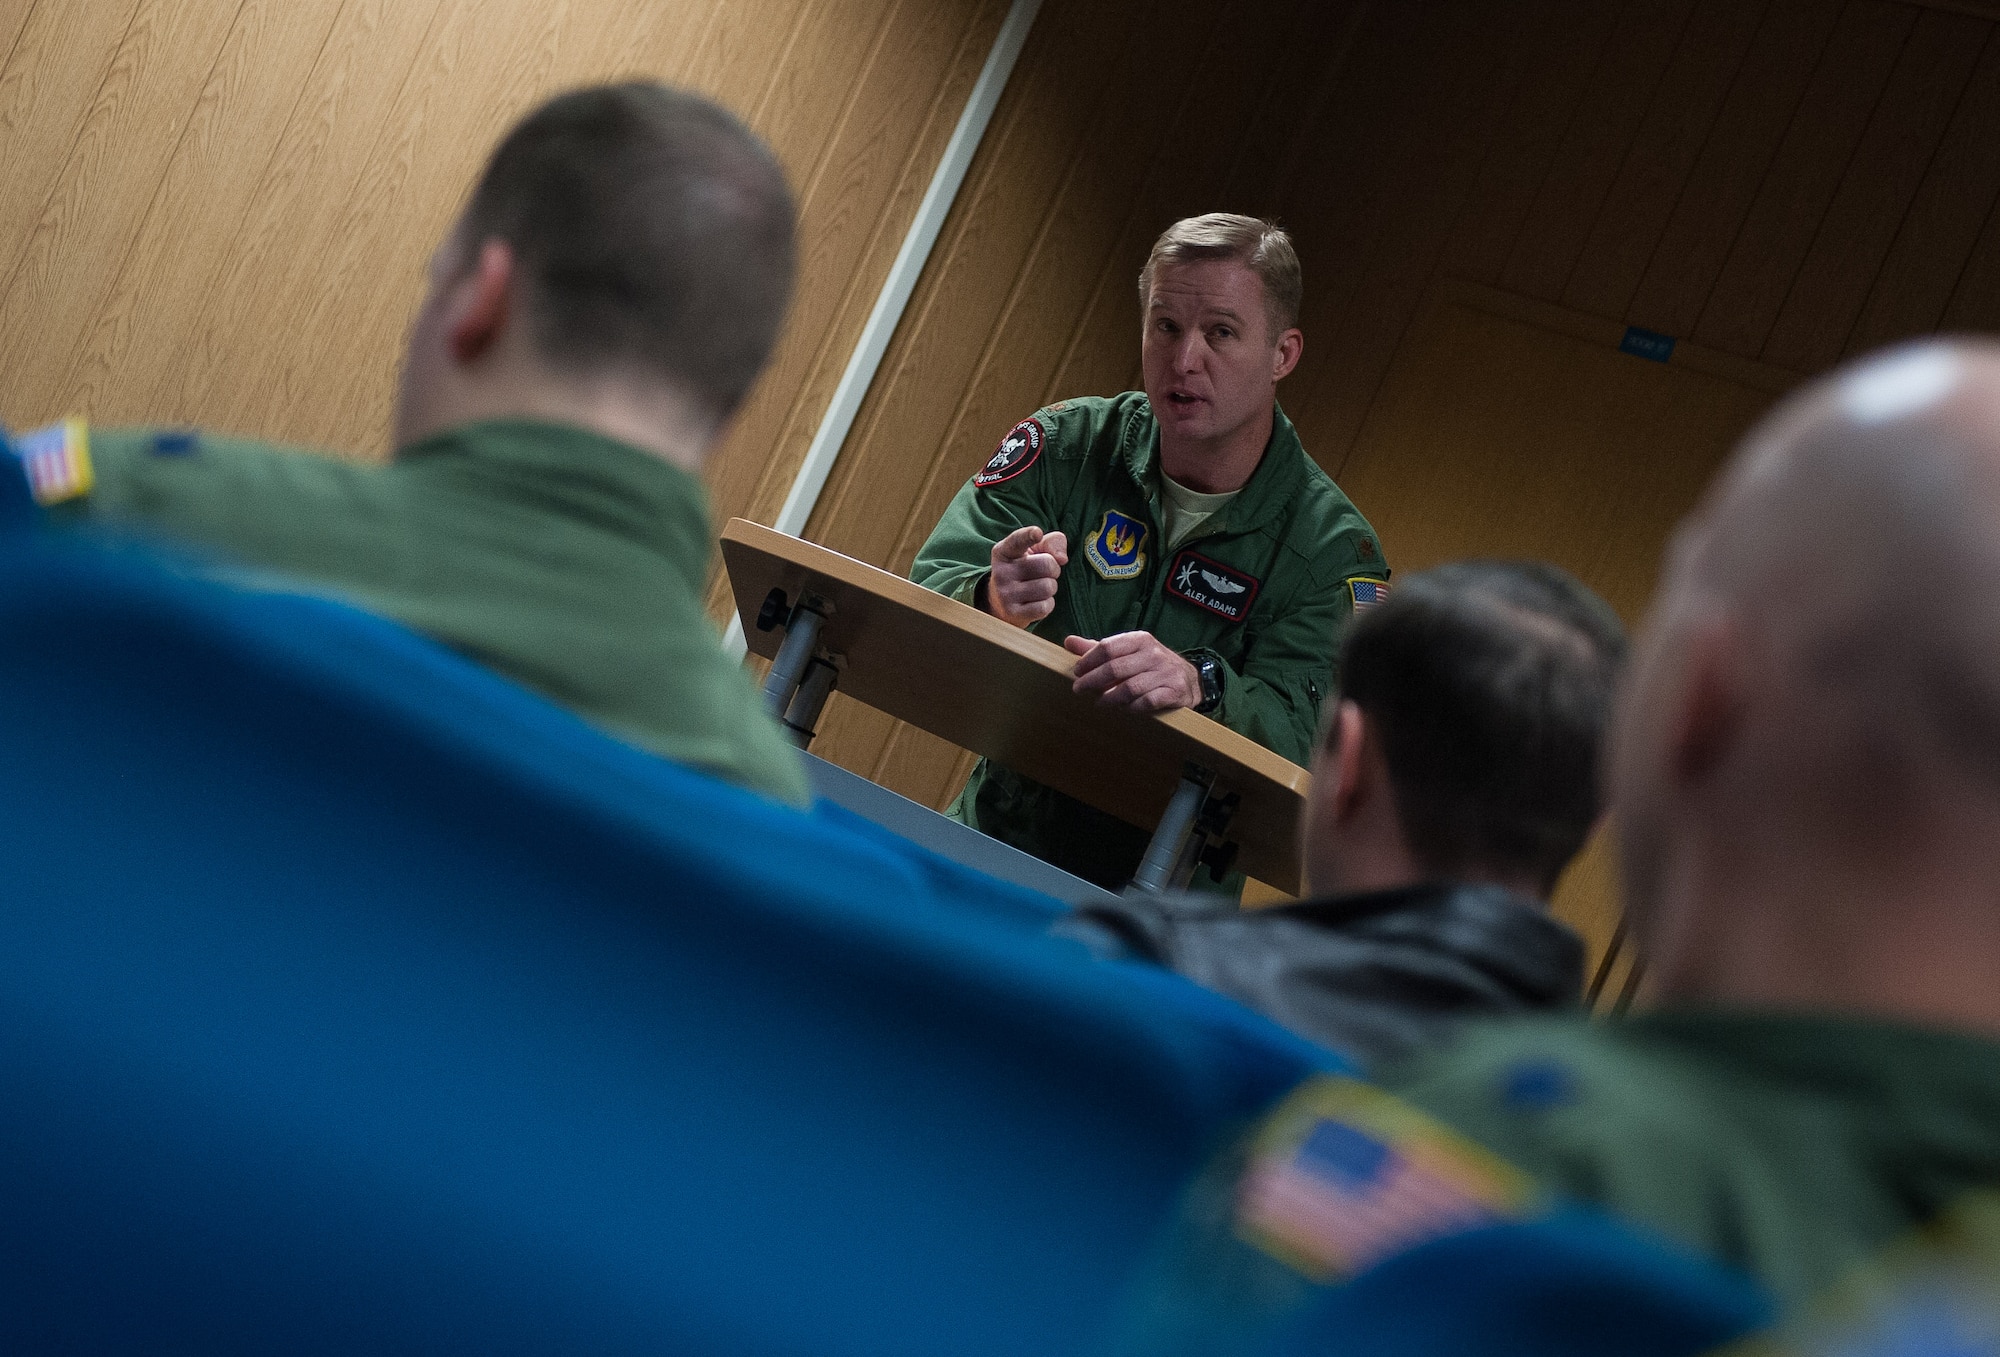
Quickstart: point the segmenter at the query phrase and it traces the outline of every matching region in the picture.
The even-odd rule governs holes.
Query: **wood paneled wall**
[[[562,87],[641,74],[706,91],[745,117],[778,151],[802,205],[802,283],[776,360],[711,469],[719,512],[775,510],[817,424],[1007,9],[1001,0],[58,0],[0,1],[0,350],[0,417],[19,425],[77,412],[101,421],[180,421],[369,456],[384,455],[402,334],[420,296],[425,263],[496,140],[519,114]]]
[[[1339,477],[1409,327],[1442,279],[1466,280],[1575,315],[1581,325],[1637,325],[1800,376],[1902,335],[2000,326],[2000,43],[1989,7],[1971,0],[1272,0],[1254,11],[1176,0],[1049,0],[807,535],[834,548],[903,572],[951,495],[1016,418],[1061,395],[1114,392],[1138,383],[1135,277],[1153,236],[1178,215],[1223,208],[1276,216],[1294,232],[1306,270],[1305,359],[1280,394],[1314,456]],[[835,700],[816,749],[913,797],[938,804],[955,789],[969,760],[927,737]]]

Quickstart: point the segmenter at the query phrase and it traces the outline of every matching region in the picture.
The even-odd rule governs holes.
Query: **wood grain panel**
[[[0,315],[33,314],[42,320],[33,330],[0,329],[0,370],[29,390],[58,380],[106,283],[102,261],[122,255],[158,188],[164,165],[180,142],[185,120],[160,120],[149,116],[156,106],[191,107],[207,82],[240,5],[209,0],[143,0],[104,66],[88,106],[0,290]]]
[[[1671,363],[1652,362],[1619,352],[1620,325],[1466,285],[1442,284],[1413,326],[1343,475],[1343,486],[1368,512],[1399,570],[1410,571],[1463,556],[1540,557],[1565,567],[1602,595],[1633,626],[1650,597],[1665,542],[1729,449],[1784,385],[1786,377],[1682,345]],[[1566,876],[1556,907],[1602,954],[1619,915],[1604,844]]]
[[[1848,341],[1847,353],[1856,353],[1937,329],[2000,189],[2000,139],[1993,132],[2000,124],[2000,37],[1989,31],[1983,53],[1942,142],[1876,276],[1867,303]]]
[[[417,62],[440,6],[439,0],[347,0],[305,79],[290,121],[251,193],[249,210],[237,222],[211,215],[166,222],[161,227],[212,270],[191,317],[179,328],[130,351],[130,384],[116,371],[103,384],[126,391],[107,418],[154,418],[299,439],[302,429],[250,424],[247,409],[273,366],[291,353],[286,331],[305,295],[328,288],[316,266],[333,206],[344,200],[365,170],[393,101]],[[350,430],[331,446],[356,455],[380,456],[383,416]],[[382,363],[386,356],[355,354],[351,361]],[[408,278],[393,280],[401,292],[411,286]],[[201,245],[186,247],[189,232]]]
[[[1840,7],[1829,0],[1773,0],[1723,105],[1704,151],[1695,163],[1625,319],[1630,323],[1673,336],[1691,332],[1795,113],[1837,18]]]
[[[807,534],[859,559],[899,570],[898,549],[916,504],[938,509],[1011,423],[1036,406],[1063,345],[1064,318],[1042,312],[1041,297],[1058,277],[1079,292],[1092,286],[1127,202],[1143,178],[1146,93],[1176,49],[1191,63],[1177,30],[1203,7],[1183,0],[1161,22],[1142,22],[1135,10],[1077,9],[1075,30],[1053,26],[1032,40],[959,201],[945,225],[930,269],[941,285],[920,290],[882,365],[883,376],[859,413],[846,448]],[[911,447],[924,450],[914,478],[882,474],[890,466],[909,464]],[[1028,343],[1004,344],[1009,329],[1032,336]],[[1036,154],[1018,159],[1008,151],[1032,143]],[[1107,49],[1121,53],[1110,66],[1100,59]]]
[[[1698,0],[1673,58],[1592,228],[1562,296],[1564,305],[1594,314],[1621,317],[1626,314],[1684,189],[1689,172],[1700,156],[1766,7],[1743,0]]]
[[[1665,73],[1692,10],[1692,0],[1647,0],[1616,6],[1619,20],[1541,185],[1499,281],[1508,290],[1553,301],[1561,296],[1597,215]]]
[[[100,302],[74,312],[73,323],[90,326],[78,344],[48,347],[41,376],[25,375],[30,384],[51,383],[78,408],[94,410],[102,421],[131,421],[161,417],[156,394],[187,344],[216,275],[215,252],[187,249],[187,223],[196,219],[236,224],[244,219],[338,16],[343,0],[246,0],[204,86],[154,197],[143,214]],[[55,377],[58,361],[67,368]]]
[[[1909,5],[1853,0],[1846,5],[1739,234],[1693,333],[1701,342],[1750,356],[1760,352],[1854,154],[1918,13]]]
[[[1987,331],[2000,330],[2000,206],[1989,213],[1978,238],[1962,268],[1940,326],[1946,332]]]
[[[1571,0],[1552,0],[1548,3],[1516,6],[1510,16],[1531,40],[1526,44],[1527,70],[1501,76],[1506,106],[1476,185],[1444,252],[1444,269],[1453,276],[1497,284],[1534,205],[1535,196],[1578,113],[1579,100],[1616,21],[1616,7]]]
[[[1357,282],[1333,311],[1308,307],[1305,320],[1319,334],[1312,365],[1302,362],[1284,397],[1308,433],[1306,446],[1324,467],[1339,470],[1405,326],[1417,310],[1437,270],[1451,224],[1467,202],[1489,143],[1488,129],[1502,108],[1502,88],[1480,79],[1508,37],[1495,9],[1483,7],[1446,7],[1420,47],[1433,55],[1407,89],[1405,111],[1396,121],[1400,134],[1384,141],[1373,195],[1358,202],[1372,204],[1352,255],[1361,265]],[[1322,271],[1340,245],[1320,240],[1312,257]]]
[[[0,6],[0,69],[5,69],[6,64],[10,61],[17,42],[37,5],[37,0],[6,0],[5,4]]]
[[[753,405],[711,464],[709,479],[719,518],[737,514],[766,520],[776,516],[902,239],[902,230],[921,195],[1007,7],[993,0],[976,9],[972,19],[906,0],[901,14],[886,10],[870,51],[856,60],[861,74],[836,112],[813,111],[828,127],[820,152],[800,191],[802,222],[801,288],[764,385],[792,396]],[[922,111],[916,135],[896,135],[917,110]]]
[[[8,191],[0,199],[0,275],[12,277],[29,242],[34,224],[45,212],[109,70],[139,8],[139,0],[118,0],[75,8],[57,3],[39,3],[23,18],[5,70],[0,72],[0,163],[8,166]]]
[[[1944,11],[1927,11],[1918,19],[1853,160],[1773,328],[1762,355],[1768,361],[1806,373],[1823,368],[1838,360],[1912,201],[1927,172],[1992,25],[1986,21]]]
[[[0,152],[9,163],[10,191],[0,206],[0,342],[9,375],[6,419],[24,424],[79,410],[99,419],[194,422],[375,457],[384,454],[396,366],[427,258],[499,132],[554,89],[639,73],[692,84],[737,109],[772,142],[800,194],[803,274],[794,312],[777,356],[715,463],[718,504],[727,511],[775,501],[809,439],[1007,8],[1006,0],[698,0],[667,6],[624,0],[110,0],[69,7],[39,0],[0,7]]]

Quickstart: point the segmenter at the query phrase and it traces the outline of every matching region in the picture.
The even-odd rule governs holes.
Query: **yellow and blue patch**
[[[1250,1165],[1238,1188],[1235,1231],[1243,1240],[1318,1283],[1340,1282],[1391,1256],[1430,1241],[1526,1215],[1539,1204],[1539,1192],[1527,1176],[1386,1093],[1351,1080],[1321,1076],[1300,1087],[1267,1120],[1253,1147]]]
[[[73,418],[15,437],[11,449],[20,460],[35,500],[40,505],[47,506],[88,494],[94,485],[94,475],[90,458],[88,428],[84,420]]]
[[[1108,580],[1121,580],[1135,577],[1143,571],[1145,564],[1144,545],[1149,532],[1148,526],[1142,521],[1117,511],[1105,511],[1097,529],[1086,538],[1083,554],[1100,576]]]

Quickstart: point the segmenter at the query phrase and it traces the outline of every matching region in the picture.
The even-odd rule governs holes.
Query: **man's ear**
[[[1330,818],[1335,825],[1347,823],[1379,793],[1371,784],[1368,746],[1372,739],[1365,717],[1356,703],[1350,700],[1341,700],[1333,717],[1329,743],[1330,763],[1337,783],[1329,803]]]
[[[490,351],[508,326],[517,264],[511,246],[501,239],[489,238],[479,246],[470,267],[452,288],[454,294],[447,336],[453,357],[460,363],[472,363]]]
[[[1278,338],[1273,357],[1273,382],[1281,381],[1294,370],[1302,355],[1303,345],[1303,334],[1298,328],[1292,328],[1283,332]]]
[[[1670,775],[1683,785],[1702,782],[1727,758],[1740,730],[1744,697],[1741,690],[1740,647],[1734,627],[1722,620],[1694,631],[1685,640],[1682,685],[1669,716],[1667,762]]]

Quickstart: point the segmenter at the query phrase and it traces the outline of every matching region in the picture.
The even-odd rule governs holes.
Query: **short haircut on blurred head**
[[[1236,260],[1252,270],[1262,283],[1271,340],[1297,324],[1303,297],[1302,269],[1289,235],[1273,222],[1233,213],[1212,213],[1175,221],[1156,241],[1138,279],[1142,310],[1150,305],[1152,280],[1160,263],[1184,263],[1214,260]]]
[[[464,217],[460,239],[470,251],[496,236],[511,245],[530,295],[530,331],[541,358],[559,371],[664,379],[721,417],[738,407],[771,354],[789,301],[795,268],[794,209],[783,171],[766,145],[728,112],[705,98],[652,83],[636,82],[581,90],[553,98],[518,124],[494,152]]]
[[[1600,761],[1626,646],[1624,629],[1610,607],[1567,573],[1543,563],[1468,561],[1440,566],[1398,583],[1390,598],[1357,616],[1341,649],[1340,696],[1356,703],[1380,737],[1405,841],[1421,869],[1439,879],[1469,879],[1495,873],[1533,877],[1548,891],[1590,833],[1601,809]]]

